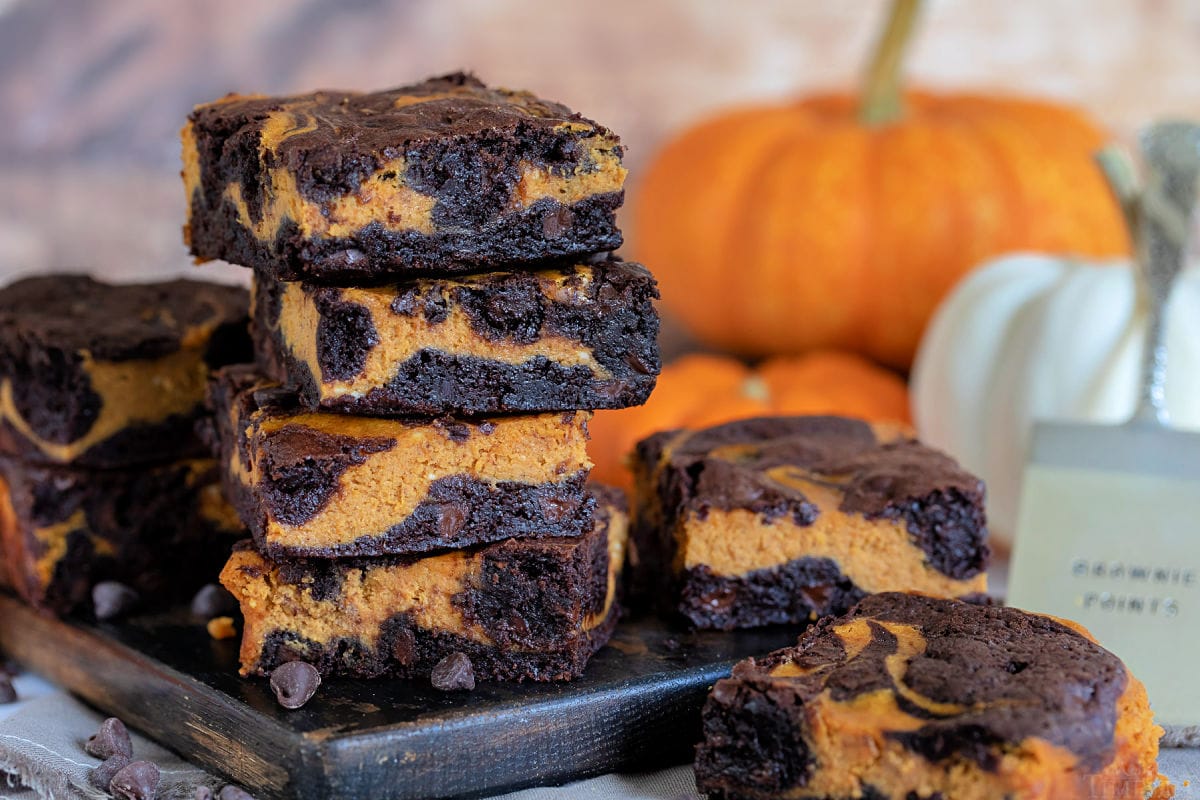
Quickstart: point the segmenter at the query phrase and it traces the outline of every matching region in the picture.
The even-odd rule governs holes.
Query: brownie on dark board
[[[166,605],[184,599],[202,585],[214,581],[235,542],[246,534],[221,494],[215,461],[200,459],[121,470],[87,470],[30,464],[3,455],[0,459],[0,548],[4,557],[0,577],[29,603],[61,614],[89,609],[91,587],[101,581],[119,581],[138,591],[147,607]]]
[[[865,598],[842,618],[827,618],[805,632],[796,646],[737,663],[730,678],[716,682],[703,711],[704,740],[698,748],[695,767],[698,788],[710,798],[753,800],[781,798],[900,800],[946,798],[1022,798],[1026,800],[1142,799],[1157,779],[1155,764],[1162,729],[1154,725],[1144,688],[1116,657],[1071,623],[1015,609],[905,593],[883,593]]]
[[[210,388],[216,439],[226,492],[264,556],[328,558],[422,553],[441,548],[458,548],[514,537],[575,537],[589,528],[594,502],[583,486],[591,467],[586,451],[588,411],[459,420],[444,418],[387,419],[305,410],[294,395],[242,365],[219,371]]]
[[[197,417],[203,413],[205,386],[211,368],[246,360],[251,353],[248,330],[249,298],[244,289],[184,280],[148,284],[110,285],[83,275],[61,274],[24,278],[0,290],[0,452],[32,462],[104,468],[166,462],[204,454],[204,447],[192,433]]]
[[[867,592],[911,590],[956,597],[971,597],[986,592],[987,547],[982,483],[946,456],[922,445],[895,427],[836,417],[772,417],[736,421],[704,430],[660,432],[638,443],[635,455],[635,520],[631,552],[636,588],[699,627],[725,629],[807,621],[823,615],[842,613]]]
[[[475,415],[497,413],[527,413],[624,407],[643,404],[653,388],[661,364],[657,344],[658,319],[653,303],[658,295],[653,276],[639,264],[611,259],[532,272],[496,272],[458,278],[425,278],[377,287],[341,288],[257,278],[253,327],[260,364],[266,372],[298,391],[305,406],[366,415]]]
[[[618,615],[616,594],[628,530],[624,499],[617,491],[595,488],[599,500],[590,531],[577,538],[521,538],[416,558],[266,559],[245,542],[235,552],[222,574],[222,582],[241,600],[245,622],[241,653],[243,674],[266,674],[282,662],[299,659],[313,664],[321,673],[374,677],[384,675],[428,677],[436,664],[458,652],[469,657],[475,677],[482,680],[565,680],[579,675],[591,654],[607,641]]]
[[[367,93],[328,91],[293,97],[231,96],[194,109],[182,131],[185,190],[189,204],[185,238],[197,260],[221,259],[255,268],[278,279],[350,284],[389,275],[477,271],[494,267],[615,249],[622,241],[613,216],[623,199],[622,148],[615,134],[563,106],[525,93],[487,87],[474,77],[457,73],[386,91]]]

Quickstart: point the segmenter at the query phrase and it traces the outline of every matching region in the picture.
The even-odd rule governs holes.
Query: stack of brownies
[[[250,351],[247,323],[249,299],[244,289],[187,281],[115,286],[82,275],[60,274],[21,279],[0,291],[0,548],[4,557],[0,578],[31,604],[58,613],[88,610],[94,587],[102,585],[93,610],[102,618],[121,610],[138,592],[149,606],[180,599],[212,577],[244,530],[220,493],[215,464],[193,429],[204,410],[205,386],[212,368],[245,360]]]
[[[625,545],[626,515],[619,493],[585,485],[591,465],[585,449],[590,410],[642,404],[659,370],[655,282],[646,269],[605,254],[621,243],[613,215],[623,199],[622,147],[613,133],[563,107],[521,92],[492,89],[459,73],[375,94],[321,93],[287,98],[231,97],[195,109],[182,133],[189,214],[185,237],[198,260],[219,258],[253,267],[256,365],[226,369],[212,384],[210,399],[226,491],[254,539],[238,547],[221,576],[243,610],[242,672],[264,674],[287,660],[305,660],[326,674],[418,676],[452,660],[484,679],[549,680],[575,677],[610,634],[617,618],[615,595]]]

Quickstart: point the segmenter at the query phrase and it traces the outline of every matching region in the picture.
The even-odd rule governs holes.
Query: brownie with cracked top
[[[680,430],[658,433],[638,443],[635,455],[634,526],[631,554],[635,591],[680,614],[695,627],[725,629],[807,621],[823,615],[842,613],[867,592],[914,590],[950,597],[976,597],[986,591],[987,546],[982,483],[947,456],[920,444],[897,427],[828,416],[751,418],[697,431]]]
[[[457,73],[394,89],[370,93],[323,91],[293,97],[229,96],[194,109],[182,131],[184,178],[188,207],[184,237],[197,260],[221,259],[255,268],[278,279],[352,284],[389,275],[467,272],[615,249],[622,243],[614,213],[623,201],[623,149],[616,134],[561,105],[524,92],[488,87],[473,76]]]
[[[589,657],[607,641],[618,617],[617,592],[626,539],[627,521],[623,498],[618,491],[592,486],[598,508],[587,533],[577,538],[521,538],[419,557],[385,557],[326,560],[265,558],[247,543],[235,551],[220,580],[241,601],[245,622],[241,652],[242,674],[266,674],[285,661],[302,660],[315,665],[321,673],[372,676],[428,677],[438,661],[457,652],[470,658],[474,675],[481,680],[567,680],[581,673]]]
[[[253,328],[261,367],[269,374],[297,390],[304,405],[351,413],[383,416],[401,414],[470,416],[495,413],[525,413],[626,407],[643,403],[652,391],[661,364],[657,344],[658,318],[652,302],[659,296],[652,275],[640,265],[613,259],[529,272],[495,272],[457,278],[425,278],[379,287],[336,288],[256,277]]]
[[[258,374],[253,367],[241,365],[218,371],[210,389],[214,431],[226,492],[264,556],[327,558],[421,553],[444,548],[458,548],[514,537],[578,537],[588,528],[594,503],[583,487],[592,466],[586,452],[588,411],[457,420],[445,418],[379,418],[306,410],[293,394]]]
[[[0,579],[31,604],[61,614],[88,609],[92,586],[101,581],[118,581],[137,590],[151,604],[164,604],[188,598],[199,586],[211,581],[227,558],[233,544],[245,536],[245,530],[221,494],[215,461],[206,458],[120,470],[81,470],[68,467],[37,465],[0,455],[0,553],[3,557]]]
[[[186,280],[114,286],[80,274],[55,274],[21,279],[0,290],[0,452],[37,463],[106,468],[165,462],[206,454],[203,445],[193,434],[194,423],[204,410],[205,385],[211,368],[248,360],[251,350],[248,331],[249,297],[244,289]]]
[[[731,678],[716,682],[703,711],[704,741],[698,746],[695,766],[698,788],[714,800],[840,800],[859,797],[874,800],[987,800],[1138,800],[1171,795],[1168,787],[1156,787],[1158,742],[1163,730],[1154,724],[1144,687],[1119,660],[1073,623],[1014,609],[904,593],[882,593],[865,598],[841,618],[826,618],[801,636],[796,646],[736,664]]]

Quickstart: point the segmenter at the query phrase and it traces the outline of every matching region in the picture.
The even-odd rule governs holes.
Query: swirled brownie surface
[[[627,531],[623,499],[615,491],[598,489],[597,510],[588,533],[576,538],[523,538],[417,558],[390,557],[328,560],[265,558],[248,545],[236,550],[222,574],[222,582],[241,601],[245,622],[241,653],[243,674],[265,674],[284,661],[300,659],[312,663],[325,674],[427,676],[438,661],[454,652],[467,654],[477,678],[501,680],[564,680],[579,675],[591,654],[607,641],[618,616],[616,595]]]
[[[189,203],[185,238],[199,261],[217,258],[253,267],[280,279],[350,283],[391,274],[477,271],[496,266],[615,249],[622,241],[613,216],[623,199],[622,147],[614,133],[556,103],[522,92],[488,87],[470,75],[452,74],[396,89],[371,93],[324,91],[292,97],[230,96],[194,109],[182,131],[185,192]]]
[[[298,389],[305,406],[370,415],[419,414],[475,415],[500,412],[541,412],[624,407],[643,403],[653,388],[660,364],[657,342],[658,318],[652,303],[658,294],[651,274],[639,265],[614,259],[535,272],[496,272],[456,279],[432,278],[373,288],[339,288],[261,278],[256,279],[254,328],[261,365],[276,378]]]
[[[1072,623],[1013,609],[903,593],[884,593],[865,598],[843,618],[828,618],[804,633],[796,646],[736,664],[731,678],[716,683],[703,712],[704,739],[696,754],[697,785],[710,797],[728,800],[802,799],[953,800],[1142,800],[1155,788],[1158,740],[1163,730],[1154,724],[1144,687],[1118,659]]]
[[[200,586],[214,580],[234,544],[246,531],[221,495],[215,461],[206,458],[121,470],[88,470],[31,464],[0,456],[0,548],[3,580],[30,604],[62,614],[88,608],[91,588],[99,581],[117,580],[138,590],[148,605],[166,604],[183,599]]]
[[[372,418],[303,409],[294,394],[257,375],[251,367],[222,369],[211,389],[225,490],[265,555],[328,557],[417,553],[523,536],[579,536],[588,528],[594,502],[583,489],[591,464],[586,452],[588,411],[490,418],[474,420]]]
[[[638,585],[668,587],[665,603],[698,627],[725,629],[805,620],[845,610],[866,593],[907,589],[952,597],[974,596],[986,590],[987,549],[982,483],[944,455],[918,443],[895,429],[839,417],[775,417],[743,420],[698,431],[672,431],[654,435],[638,444],[635,460],[635,521],[632,551]]]
[[[244,289],[184,280],[150,284],[110,285],[84,275],[60,274],[22,279],[0,290],[0,451],[33,462],[103,468],[169,461],[205,453],[191,429],[204,407],[205,387],[210,368],[245,360],[251,355],[247,324],[250,300]]]

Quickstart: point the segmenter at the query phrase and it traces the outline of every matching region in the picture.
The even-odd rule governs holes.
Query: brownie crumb
[[[118,771],[113,776],[109,785],[109,790],[112,795],[120,800],[155,800],[161,779],[159,769],[153,764],[146,761],[132,761]]]
[[[310,700],[321,683],[321,677],[316,668],[305,662],[293,661],[282,664],[271,673],[270,685],[280,705],[288,709],[298,709]]]
[[[127,728],[119,718],[111,717],[103,721],[98,731],[87,740],[84,749],[90,755],[105,761],[115,755],[122,755],[131,758],[133,753],[131,738]]]
[[[97,788],[108,791],[113,778],[117,773],[131,762],[131,757],[122,754],[118,754],[110,757],[89,772],[88,777],[89,782]]]
[[[232,618],[228,616],[220,616],[209,620],[206,627],[210,637],[217,640],[221,640],[231,638],[236,635],[236,629]]]
[[[431,673],[431,683],[434,688],[443,691],[473,690],[475,686],[475,678],[472,664],[468,656],[461,652],[454,652],[439,661],[434,667]]]
[[[216,617],[232,615],[238,608],[237,602],[233,595],[221,586],[210,583],[202,587],[196,594],[191,603],[191,612],[193,616],[206,620]]]
[[[103,581],[94,586],[92,592],[94,613],[97,620],[105,621],[115,619],[125,615],[134,609],[140,601],[140,597],[136,591],[122,583],[115,581]]]

